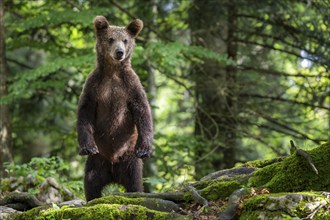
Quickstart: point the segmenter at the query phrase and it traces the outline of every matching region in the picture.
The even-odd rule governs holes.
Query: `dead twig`
[[[292,155],[295,151],[296,153],[296,154],[303,157],[307,160],[309,165],[313,171],[314,172],[318,175],[318,171],[314,164],[312,159],[310,155],[305,151],[301,149],[299,149],[297,148],[292,140],[290,140],[291,148],[290,150]]]

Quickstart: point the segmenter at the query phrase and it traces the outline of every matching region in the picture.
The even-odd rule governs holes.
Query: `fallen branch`
[[[295,151],[297,155],[301,156],[307,160],[309,165],[314,172],[318,175],[318,171],[314,164],[312,159],[310,155],[305,151],[301,149],[299,149],[297,148],[292,140],[290,140],[291,148],[290,150],[292,155]]]
[[[236,190],[229,196],[228,203],[227,207],[223,210],[217,218],[216,220],[220,220],[225,219],[227,220],[236,219],[238,214],[237,210],[241,201],[245,195],[246,195],[250,192],[245,188],[241,188],[241,189]]]
[[[206,199],[199,195],[199,194],[195,189],[195,188],[191,186],[188,186],[184,188],[188,189],[186,190],[190,192],[194,201],[198,204],[200,204],[204,206],[204,207],[208,207],[208,201]]]

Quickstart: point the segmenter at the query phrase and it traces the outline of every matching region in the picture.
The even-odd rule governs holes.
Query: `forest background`
[[[95,66],[95,41],[92,22],[95,15],[105,15],[113,25],[124,26],[134,18],[143,19],[145,27],[138,38],[132,61],[133,67],[139,76],[147,92],[153,111],[155,129],[154,152],[151,158],[145,161],[145,180],[147,191],[165,191],[180,184],[197,179],[211,172],[230,167],[253,159],[268,159],[289,154],[289,140],[293,139],[302,149],[309,149],[329,139],[330,95],[329,81],[330,47],[330,2],[326,0],[277,1],[231,0],[186,0],[182,1],[162,0],[64,0],[60,1],[42,0],[31,1],[17,0],[0,0],[0,168],[2,177],[15,172],[28,174],[32,165],[56,175],[64,182],[74,182],[75,187],[81,190],[85,157],[79,157],[76,128],[76,118],[77,104],[85,79]]]

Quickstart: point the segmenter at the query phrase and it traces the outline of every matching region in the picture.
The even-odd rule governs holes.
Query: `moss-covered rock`
[[[25,220],[32,219],[37,219],[38,216],[41,211],[46,209],[46,207],[44,206],[38,206],[38,207],[31,209],[31,210],[16,214],[13,218],[13,220],[23,220],[27,219]]]
[[[209,200],[216,200],[221,198],[225,198],[231,195],[231,193],[238,189],[242,187],[242,183],[239,182],[234,180],[212,180],[208,185],[208,186],[203,189],[202,188],[201,194],[203,197]]]
[[[180,193],[175,195],[175,199],[169,202],[167,198],[142,194],[130,194],[119,196],[114,195],[93,200],[86,205],[79,207],[66,206],[58,207],[56,205],[51,208],[43,206],[16,215],[14,219],[142,219],[183,219],[182,215],[175,213],[179,211],[179,206],[186,210],[182,213],[188,214],[185,218],[205,216],[205,218],[212,217],[225,220],[228,216],[235,216],[241,219],[298,219],[302,218],[325,219],[330,219],[329,193],[325,195],[314,191],[330,191],[330,178],[328,178],[330,171],[330,144],[329,142],[307,152],[319,172],[315,172],[306,158],[298,155],[297,151],[288,157],[264,161],[253,161],[233,168],[212,173],[201,180],[182,189]],[[204,211],[200,213],[200,206]],[[198,198],[202,197],[202,203]],[[193,190],[188,190],[189,186]],[[269,192],[273,194],[263,194]]]
[[[97,205],[81,207],[77,208],[73,207],[64,206],[60,208],[50,208],[43,210],[33,209],[24,213],[18,214],[13,218],[16,220],[30,220],[32,219],[37,220],[54,219],[58,220],[63,219],[77,219],[81,220],[100,219],[114,219],[118,220],[135,219],[143,220],[144,219],[184,219],[183,217],[175,213],[169,213],[152,210],[145,207],[134,205],[105,204],[97,204]]]
[[[318,175],[313,171],[305,158],[295,154],[289,156],[282,161],[264,167],[254,172],[248,181],[248,185],[254,187],[264,187],[268,188],[273,192],[296,192],[309,190],[324,191],[330,191],[330,180],[328,176],[330,172],[330,168],[329,164],[330,158],[330,143],[326,143],[315,149],[308,151],[307,152],[313,160],[315,165],[318,170]]]
[[[178,211],[179,207],[178,205],[171,201],[161,199],[153,198],[128,198],[121,196],[110,196],[106,197],[95,199],[87,203],[89,204],[86,205],[90,206],[98,204],[118,204],[127,205],[129,204],[134,205],[138,205],[143,206],[150,209],[158,211],[169,212],[174,211]]]
[[[328,199],[319,193],[303,192],[299,193],[290,193],[282,194],[284,193],[261,195],[255,196],[251,198],[244,202],[242,212],[239,218],[243,220],[248,219],[260,219],[264,220],[283,219],[291,219],[295,217],[298,219],[302,218],[311,217],[312,213],[314,215],[313,219],[327,219],[324,217],[330,218],[329,206],[329,199]]]
[[[4,206],[0,206],[0,219],[3,220],[8,220],[14,218],[12,217],[16,215],[14,214],[20,213],[20,212],[16,210],[9,207]]]
[[[237,166],[238,168],[242,167],[257,168],[262,168],[275,163],[283,161],[284,157],[280,157],[276,158],[267,160],[256,160],[247,162],[243,164]]]

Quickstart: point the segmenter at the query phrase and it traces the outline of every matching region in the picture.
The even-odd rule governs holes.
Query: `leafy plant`
[[[6,171],[9,177],[1,180],[1,188],[0,188],[3,192],[8,191],[15,189],[19,189],[19,191],[27,191],[33,194],[37,194],[40,192],[39,187],[44,182],[46,178],[51,177],[55,179],[58,183],[66,187],[76,195],[79,197],[83,197],[83,185],[82,181],[79,181],[70,179],[69,171],[72,170],[67,163],[63,161],[60,157],[51,157],[49,158],[33,157],[30,162],[21,164],[9,163],[4,164]]]
[[[21,176],[25,177],[26,176],[31,175],[35,177],[53,177],[57,179],[65,179],[64,173],[68,172],[69,165],[68,167],[68,165],[64,163],[62,159],[58,157],[43,158],[37,157],[33,157],[30,162],[24,164],[6,163],[4,164],[5,168],[5,170],[8,174],[10,176]]]

